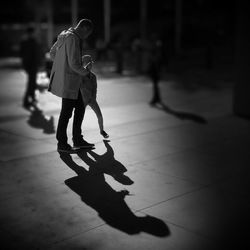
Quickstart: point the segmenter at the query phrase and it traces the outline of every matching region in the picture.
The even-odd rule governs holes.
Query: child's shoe
[[[99,133],[105,138],[109,138],[109,135],[103,130]]]

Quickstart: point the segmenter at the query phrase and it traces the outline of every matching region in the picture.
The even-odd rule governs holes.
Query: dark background
[[[250,64],[249,21],[249,5],[247,1],[183,0],[180,8],[181,17],[179,21],[181,26],[179,43],[180,47],[177,46],[176,33],[176,0],[147,0],[147,16],[145,24],[145,37],[141,37],[140,14],[140,0],[111,0],[111,25],[110,40],[106,50],[114,50],[113,44],[117,41],[117,35],[124,41],[124,50],[131,51],[132,40],[137,37],[146,39],[156,31],[163,43],[163,50],[165,70],[181,74],[188,68],[192,67],[194,73],[202,68],[208,70],[203,74],[211,75],[211,70],[217,70],[213,77],[220,77],[223,84],[223,77],[233,83],[232,92],[233,103],[232,110],[234,114],[249,119],[250,115],[250,85],[249,68]],[[19,57],[19,43],[28,24],[37,24],[40,29],[39,39],[44,53],[48,52],[50,45],[47,38],[47,21],[46,14],[48,9],[44,7],[48,1],[44,0],[27,0],[23,1],[13,0],[1,1],[0,16],[0,57]],[[104,38],[104,11],[103,0],[78,0],[78,17],[92,19],[95,27],[94,32],[89,41],[90,49],[95,50],[95,43],[98,38]],[[67,0],[52,0],[54,29],[53,38],[57,36],[62,29],[71,26],[71,1]],[[249,215],[241,212],[243,207],[239,207],[235,213],[240,215],[236,221],[244,221],[244,223],[229,222],[228,231],[225,232],[225,239],[221,239],[224,244],[229,238],[246,238]],[[239,230],[235,235],[231,229]],[[215,80],[208,83],[213,84]],[[248,189],[249,184],[244,188]]]
[[[232,47],[235,33],[235,24],[237,17],[237,11],[233,1],[227,1],[226,4],[222,1],[191,0],[189,1],[182,1],[181,8],[181,47],[185,49],[204,47],[209,42],[213,41],[213,46],[217,46],[223,44],[224,47]],[[3,2],[0,11],[1,34],[0,45],[0,56],[16,55],[17,51],[17,45],[24,28],[28,23],[39,22],[42,26],[45,33],[46,15],[47,10],[42,6],[45,6],[46,0],[27,0],[23,1],[12,0]],[[149,36],[153,32],[158,32],[163,40],[168,43],[169,50],[174,52],[175,22],[176,1],[172,0],[167,1],[161,0],[147,0],[147,7],[146,36]],[[111,1],[111,41],[119,33],[123,33],[127,41],[131,41],[134,37],[140,35],[140,0],[132,1],[118,0],[120,1]],[[78,18],[90,18],[95,23],[95,30],[90,39],[93,47],[95,39],[104,36],[103,13],[103,0],[82,0],[78,2]],[[71,1],[67,0],[55,0],[51,1],[53,8],[54,36],[57,35],[62,25],[71,26]],[[46,40],[42,35],[42,40]],[[43,45],[47,45],[45,41]]]

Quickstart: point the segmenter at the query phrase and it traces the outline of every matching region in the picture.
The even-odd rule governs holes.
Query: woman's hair
[[[76,27],[75,26],[76,30],[78,28],[86,28],[88,31],[93,30],[93,24],[91,20],[87,19],[81,19],[78,23]]]
[[[82,58],[82,64],[85,65],[89,63],[90,62],[92,62],[93,64],[92,57],[89,55],[83,55]]]

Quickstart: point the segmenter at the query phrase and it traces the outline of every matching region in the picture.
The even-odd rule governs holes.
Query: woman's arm
[[[55,55],[56,55],[56,51],[58,46],[58,41],[56,41],[51,48],[49,52],[51,60],[54,61]]]
[[[88,68],[86,68],[82,67],[81,58],[81,54],[78,38],[77,39],[74,35],[70,35],[72,36],[69,36],[65,42],[66,42],[66,49],[68,58],[68,62],[71,69],[77,73],[83,76],[85,76],[90,73],[89,72]]]

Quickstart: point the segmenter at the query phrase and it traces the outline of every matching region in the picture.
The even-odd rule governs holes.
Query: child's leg
[[[93,101],[89,103],[89,105],[93,110],[95,113],[97,117],[100,130],[101,133],[103,130],[103,117],[99,106],[97,102],[95,101]]]
[[[95,101],[97,100],[93,101],[90,103],[89,104],[89,105],[93,110],[95,113],[97,117],[100,130],[100,134],[105,138],[107,138],[110,136],[104,131],[103,124],[103,117],[99,106],[97,102]]]

